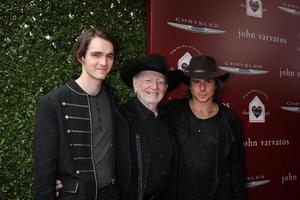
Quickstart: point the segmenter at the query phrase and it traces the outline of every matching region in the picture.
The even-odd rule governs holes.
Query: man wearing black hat
[[[191,59],[187,72],[185,72],[185,81],[188,86],[188,98],[173,101],[168,103],[166,107],[179,148],[178,187],[178,200],[240,200],[244,199],[244,180],[243,157],[243,150],[241,130],[241,124],[236,115],[226,107],[219,103],[218,99],[220,92],[222,83],[228,78],[229,74],[219,74],[217,71],[217,66],[213,57],[201,55]]]
[[[168,71],[166,66],[163,57],[157,54],[152,54],[143,59],[132,59],[125,62],[120,70],[121,77],[125,84],[134,89],[136,95],[120,108],[121,113],[128,123],[129,129],[123,130],[124,134],[129,134],[130,140],[130,149],[132,157],[132,166],[129,168],[124,168],[122,173],[119,176],[122,195],[127,200],[133,200],[137,199],[150,200],[175,199],[177,166],[177,153],[176,144],[170,129],[158,105],[167,90],[174,88],[181,80],[184,74],[179,70]],[[125,175],[129,178],[124,178]]]

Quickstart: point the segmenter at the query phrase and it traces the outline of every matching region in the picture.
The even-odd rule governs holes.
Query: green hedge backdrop
[[[121,104],[128,99],[130,92],[121,82],[117,72],[119,63],[127,58],[145,55],[146,51],[146,0],[102,0],[98,1],[80,0],[2,0],[0,4],[0,38],[1,42],[0,53],[1,57],[0,62],[0,134],[0,200],[32,199],[33,188],[32,169],[32,133],[37,102],[41,97],[52,89],[66,82],[70,76],[78,74],[81,70],[70,63],[70,53],[75,40],[83,29],[93,26],[101,26],[116,36],[119,43],[120,53],[113,72],[109,75],[109,81],[116,90]]]

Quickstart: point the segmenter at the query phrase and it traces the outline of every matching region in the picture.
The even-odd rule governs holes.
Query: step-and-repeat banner
[[[229,1],[211,0],[207,1],[195,0],[148,0],[148,53],[155,52],[163,54],[171,69],[185,69],[192,56],[203,54],[214,56],[221,71],[230,73],[230,78],[226,82],[223,92],[222,101],[234,110],[241,118],[244,128],[244,144],[246,155],[246,165],[247,195],[250,200],[270,199],[274,200],[291,199],[298,199],[300,195],[300,63],[300,0],[233,0]],[[182,97],[186,91],[184,85],[180,85],[177,90],[167,94],[167,99]]]

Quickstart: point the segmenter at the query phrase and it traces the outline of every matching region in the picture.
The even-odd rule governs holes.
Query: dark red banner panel
[[[220,71],[231,73],[223,92],[222,101],[233,109],[240,117],[244,126],[244,144],[246,152],[247,192],[248,199],[252,200],[269,199],[276,200],[300,198],[300,65],[300,0],[281,1],[241,0],[222,1],[216,0],[204,1],[196,0],[148,0],[148,53],[156,52],[164,55],[170,68],[184,70],[192,56],[203,54],[210,55],[216,58]],[[175,90],[168,94],[165,100],[181,97],[185,94],[185,87],[181,85]]]

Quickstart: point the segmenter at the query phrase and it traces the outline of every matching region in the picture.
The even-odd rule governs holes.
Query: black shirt
[[[90,101],[91,105],[92,123],[93,126],[92,129],[93,156],[95,165],[98,182],[98,187],[100,188],[110,184],[114,182],[115,176],[115,155],[114,140],[112,122],[112,115],[111,106],[108,95],[104,87],[103,86],[96,96],[89,96]]]
[[[166,189],[168,183],[170,172],[171,162],[173,154],[172,143],[169,133],[170,129],[165,121],[159,116],[155,117],[154,113],[148,109],[136,98],[134,100],[135,106],[136,104],[138,114],[146,131],[146,139],[150,145],[151,153],[151,162],[147,182],[145,194],[156,194]]]
[[[179,185],[180,195],[179,199],[193,200],[195,199],[212,200],[216,186],[218,174],[217,173],[218,159],[220,152],[220,140],[221,136],[220,123],[220,111],[215,115],[207,119],[199,119],[189,110],[190,131],[189,136],[179,137],[179,142],[181,146],[180,151],[179,178]]]

